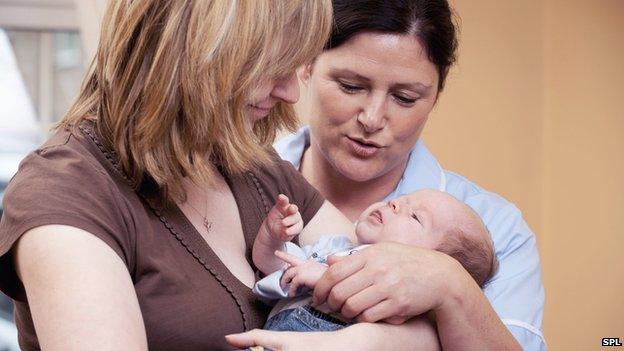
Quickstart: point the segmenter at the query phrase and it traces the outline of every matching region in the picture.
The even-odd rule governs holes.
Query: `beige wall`
[[[523,212],[534,230],[541,226],[540,196],[542,183],[540,175],[542,140],[543,106],[543,82],[541,0],[506,1],[494,0],[455,0],[455,8],[460,17],[461,30],[458,63],[451,72],[446,88],[432,114],[424,136],[427,143],[445,168],[458,172],[492,191],[497,192],[516,203]]]
[[[463,21],[459,63],[426,132],[426,140],[446,168],[456,170],[492,190],[499,192],[519,206],[537,235],[541,253],[547,298],[545,318],[545,334],[551,350],[599,350],[602,337],[615,336],[624,337],[624,261],[621,254],[624,244],[624,80],[624,0],[551,0],[541,1],[455,0],[455,6]]]
[[[548,296],[546,330],[557,350],[598,350],[601,337],[612,336],[624,337],[624,260],[622,254],[624,247],[624,128],[624,10],[624,1],[618,0],[583,1],[579,0],[549,0],[545,10],[545,58],[544,162],[543,227],[542,244]]]

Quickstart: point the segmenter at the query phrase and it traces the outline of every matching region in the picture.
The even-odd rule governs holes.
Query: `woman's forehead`
[[[316,63],[336,72],[349,73],[360,78],[375,80],[383,79],[402,84],[421,84],[425,86],[433,86],[437,84],[438,75],[436,66],[429,60],[426,51],[415,37],[407,35],[368,33],[362,33],[355,36],[340,46],[325,52],[318,57]]]

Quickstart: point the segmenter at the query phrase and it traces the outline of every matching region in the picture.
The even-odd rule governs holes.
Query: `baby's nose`
[[[399,208],[397,201],[393,200],[391,200],[388,204],[388,206],[393,210],[391,211],[397,212]]]

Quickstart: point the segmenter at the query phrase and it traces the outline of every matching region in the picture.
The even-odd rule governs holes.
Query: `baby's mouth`
[[[380,211],[378,210],[374,210],[369,216],[374,218],[374,219],[380,223],[383,223],[383,218]]]

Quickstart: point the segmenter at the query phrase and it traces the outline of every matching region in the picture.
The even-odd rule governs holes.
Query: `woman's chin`
[[[365,182],[373,180],[385,174],[383,166],[372,160],[368,160],[364,161],[356,159],[351,159],[336,164],[336,170],[344,177],[356,182]]]

